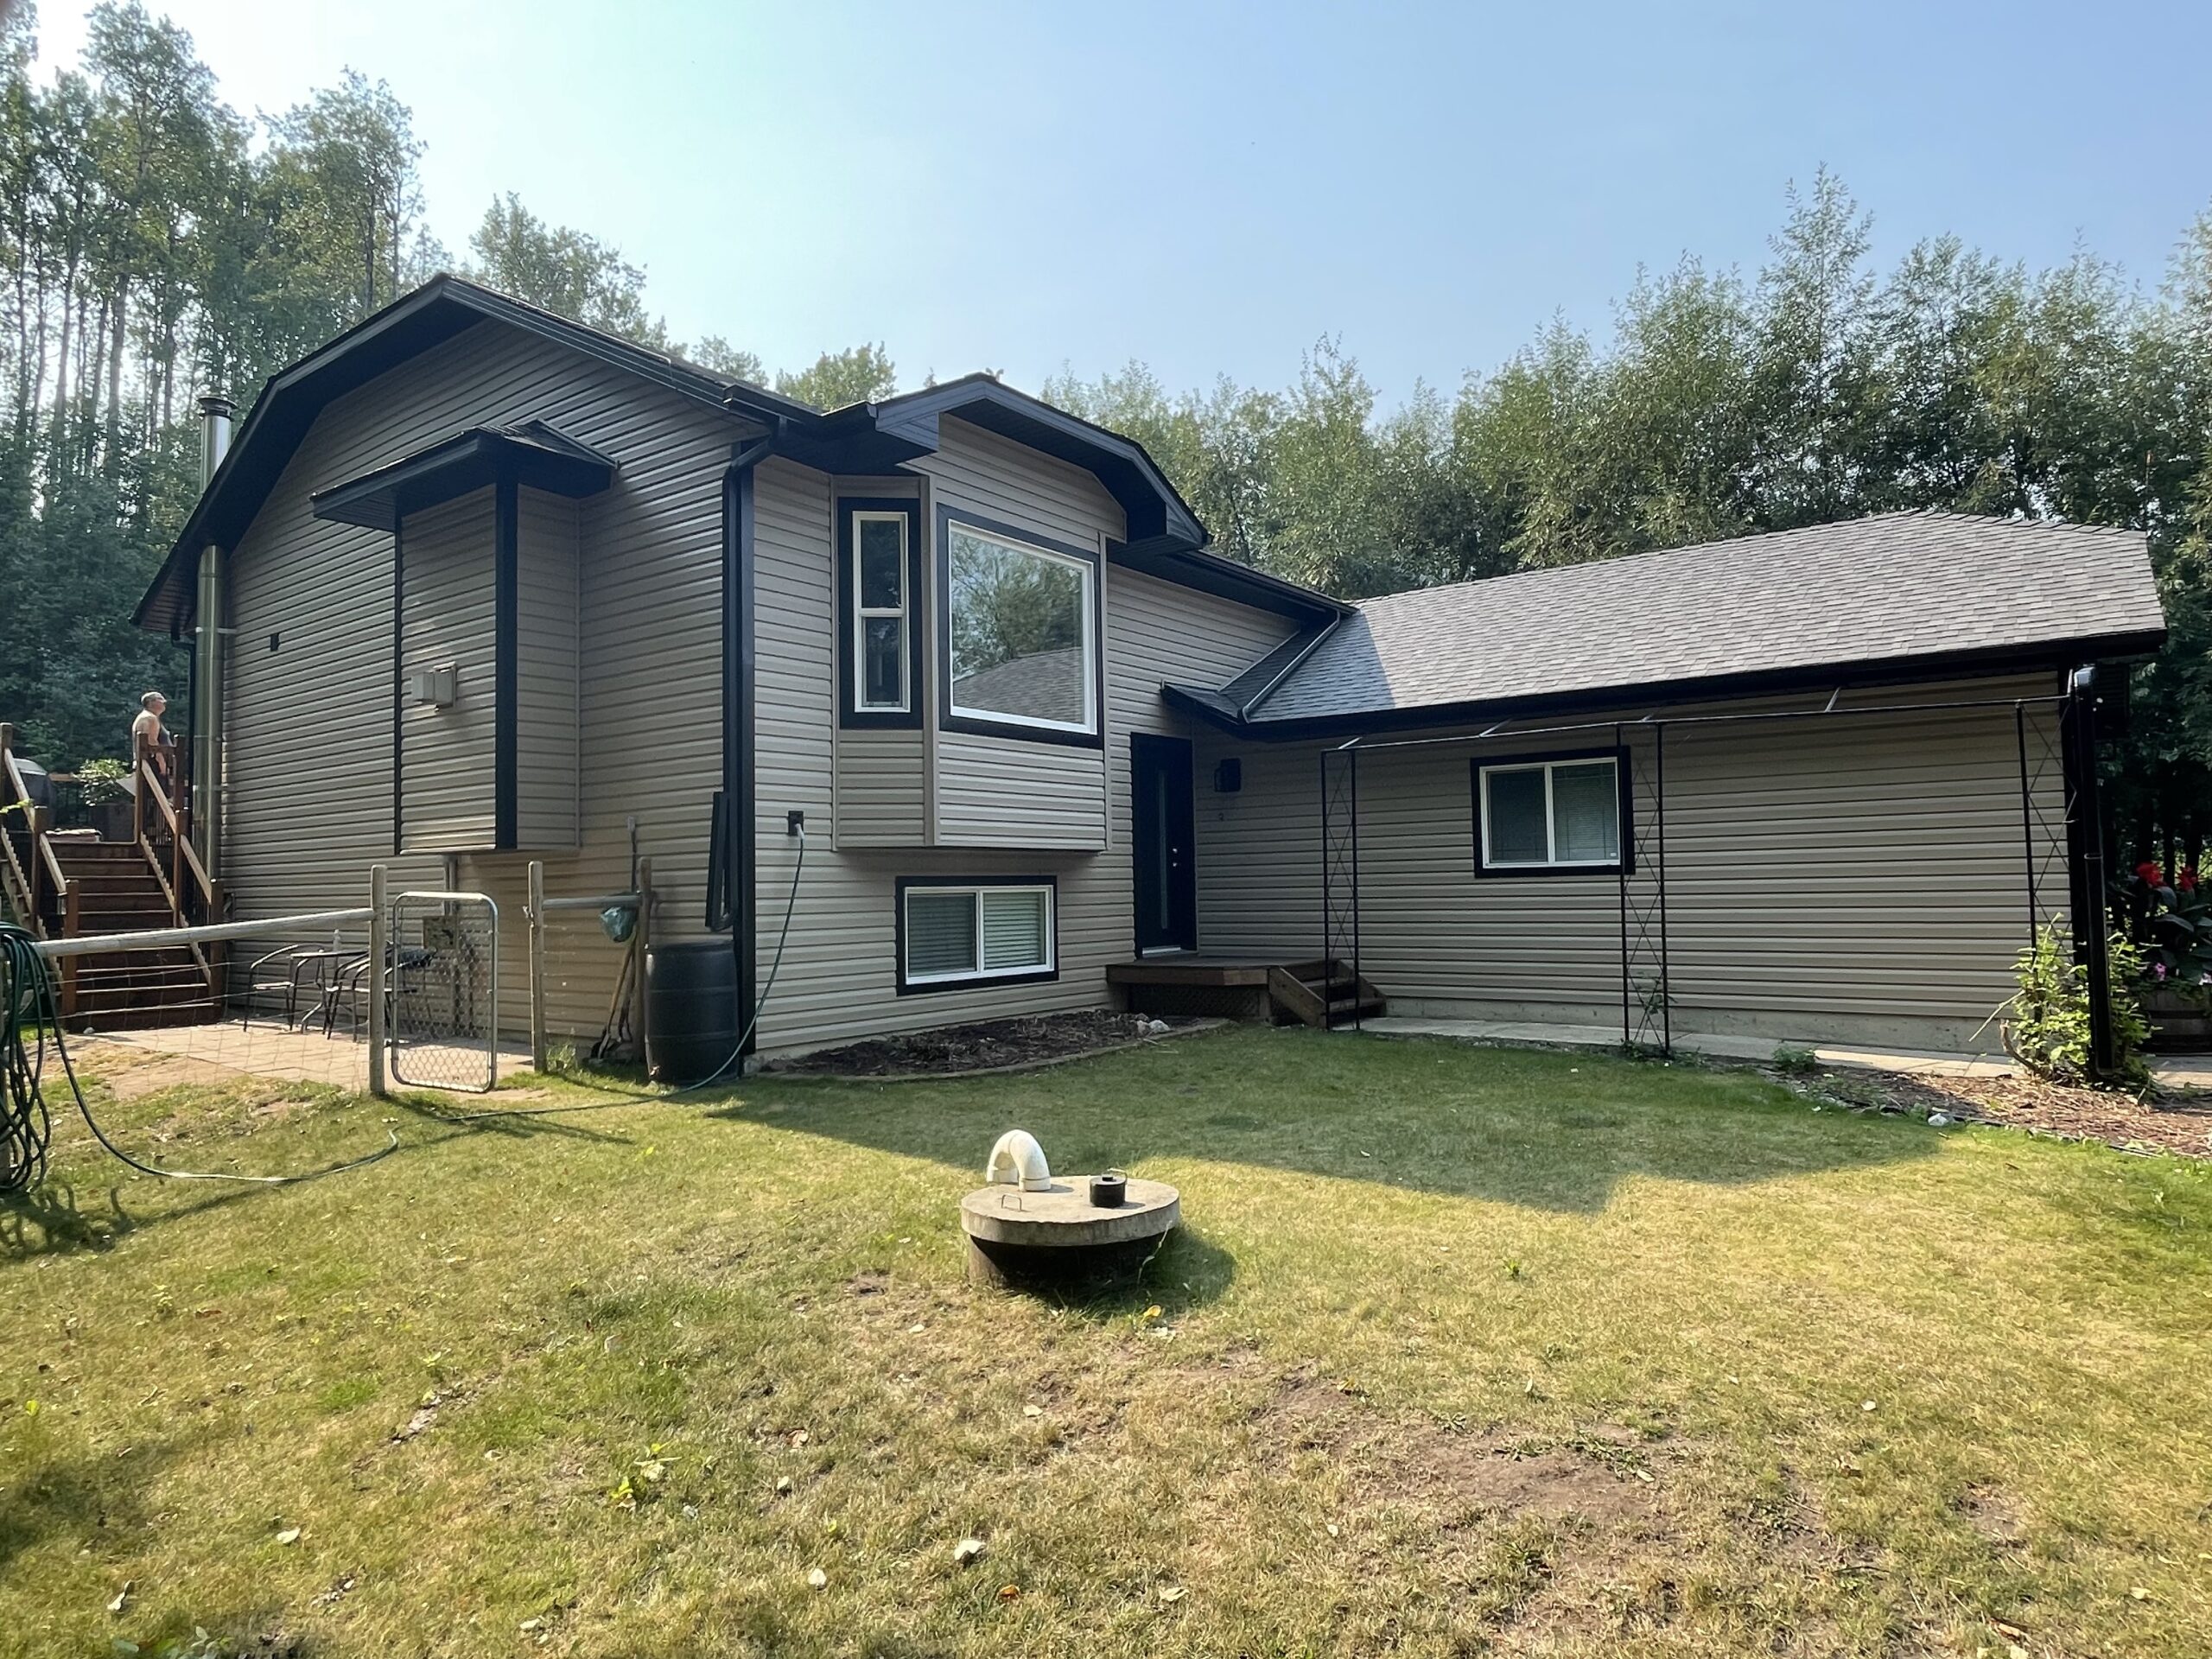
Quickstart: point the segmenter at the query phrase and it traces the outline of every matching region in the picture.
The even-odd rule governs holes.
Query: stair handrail
[[[220,919],[219,891],[190,842],[190,807],[181,798],[172,801],[172,791],[181,796],[184,768],[181,747],[156,751],[142,747],[134,795],[134,837],[162,882],[177,926],[192,920],[188,912],[184,877],[188,871],[200,906],[200,919],[211,922]],[[145,822],[144,802],[151,798],[171,838],[170,869],[165,875]],[[152,758],[156,752],[172,757],[167,779]]]
[[[24,869],[11,839],[0,830],[0,846],[5,846],[7,874],[31,930],[37,937],[48,937],[41,915],[42,885],[49,885],[59,911],[66,920],[72,884],[63,869],[50,839],[51,809],[36,807],[14,753],[15,726],[0,721],[0,774],[3,774],[10,791],[9,810],[23,812],[30,842],[30,867]]]

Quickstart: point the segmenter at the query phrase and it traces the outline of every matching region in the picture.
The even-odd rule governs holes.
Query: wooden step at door
[[[1318,1028],[1333,1028],[1386,1014],[1388,1002],[1371,982],[1356,975],[1342,961],[1317,959],[1270,969],[1268,988],[1280,1020],[1294,1020]]]

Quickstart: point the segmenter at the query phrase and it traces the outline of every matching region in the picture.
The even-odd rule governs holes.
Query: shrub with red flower
[[[2142,950],[2144,978],[2149,982],[2212,997],[2212,890],[2200,891],[2199,872],[2193,867],[2177,868],[2170,882],[2163,863],[2149,860],[2136,866],[2133,874],[2117,884],[2118,908],[2126,932]]]

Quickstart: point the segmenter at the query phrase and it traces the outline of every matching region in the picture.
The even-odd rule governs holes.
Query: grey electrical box
[[[451,706],[457,699],[458,673],[456,666],[448,664],[414,672],[410,678],[410,697],[414,702],[441,707]]]

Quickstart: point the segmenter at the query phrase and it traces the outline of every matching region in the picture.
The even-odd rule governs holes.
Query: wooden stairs
[[[107,842],[89,833],[54,830],[51,808],[35,804],[12,752],[12,728],[0,724],[0,883],[10,910],[38,938],[58,939],[133,934],[222,918],[221,888],[207,880],[190,845],[182,753],[172,752],[166,769],[140,759],[131,840]],[[123,1030],[204,1023],[221,1017],[222,947],[165,944],[121,947],[54,958],[51,963],[61,1020],[72,1030]]]
[[[1280,1023],[1294,1020],[1319,1028],[1336,1028],[1386,1014],[1387,1001],[1371,982],[1355,975],[1348,964],[1332,957],[1269,967],[1267,986]]]
[[[1388,1012],[1384,997],[1373,983],[1357,976],[1341,959],[1283,960],[1198,952],[1179,952],[1147,957],[1108,966],[1106,976],[1128,1009],[1147,1013],[1212,1015],[1283,1023],[1301,1022],[1321,1029],[1351,1025]]]

